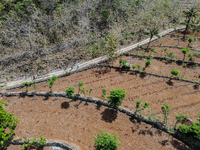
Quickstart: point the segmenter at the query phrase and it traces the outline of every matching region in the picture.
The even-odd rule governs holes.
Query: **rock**
[[[64,150],[62,148],[54,146],[51,146],[51,150]]]
[[[58,98],[54,98],[53,101],[56,101],[57,99]]]
[[[12,101],[13,100],[8,100],[8,103],[11,103]]]

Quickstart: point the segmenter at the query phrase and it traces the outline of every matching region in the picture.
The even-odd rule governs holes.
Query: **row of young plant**
[[[140,70],[145,71],[146,68],[150,67],[151,63],[152,65],[151,61],[152,57],[148,57],[145,63],[145,65],[143,68],[142,66],[138,64],[134,65],[132,65],[129,63],[126,62],[128,61],[121,58],[119,60],[119,67],[123,70],[128,70],[126,71],[130,70],[131,66],[133,70],[137,69],[138,72],[142,71]],[[177,69],[175,68],[173,69],[172,69],[170,73],[171,73],[171,75],[176,77],[177,78],[179,77],[180,73],[181,72]],[[198,75],[198,78],[200,78],[200,72]]]
[[[188,54],[187,56],[189,61],[194,62],[195,60],[195,56],[197,59],[198,55],[197,53],[188,53],[190,50],[190,48],[182,48],[181,50],[183,54],[183,61],[185,61],[186,55],[187,54]],[[160,52],[160,57],[163,57],[163,52],[164,54],[165,55],[171,59],[175,58],[177,56],[172,52],[167,53],[169,52],[167,52],[168,48],[163,48],[165,49],[161,49]],[[152,53],[153,52],[154,52],[156,48],[154,47],[150,48],[150,50],[151,52],[149,56],[153,56]],[[145,56],[146,52],[146,50],[142,50],[141,53],[142,56]]]

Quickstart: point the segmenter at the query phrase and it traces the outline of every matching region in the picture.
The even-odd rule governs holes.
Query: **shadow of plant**
[[[174,85],[172,81],[171,80],[170,78],[166,83],[171,86],[173,86]]]
[[[117,116],[118,111],[114,109],[111,109],[107,108],[101,113],[102,117],[102,121],[103,120],[106,122],[112,123],[114,121],[116,121],[114,120],[118,117]]]
[[[64,109],[68,109],[70,105],[69,106],[69,102],[65,102],[61,103],[61,108]]]

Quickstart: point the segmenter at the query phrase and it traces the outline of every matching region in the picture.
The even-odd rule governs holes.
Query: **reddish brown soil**
[[[79,101],[75,101],[63,98],[50,98],[46,100],[44,97],[4,97],[2,101],[10,102],[8,107],[6,107],[6,110],[15,114],[16,117],[20,120],[18,125],[16,129],[16,135],[22,137],[28,137],[28,132],[32,136],[39,137],[40,134],[47,138],[57,138],[64,139],[67,141],[71,141],[84,149],[93,149],[94,145],[94,137],[98,134],[100,129],[101,129],[112,134],[117,133],[118,139],[122,143],[119,148],[121,150],[129,150],[138,149],[142,150],[151,149],[177,149],[182,150],[186,149],[183,143],[173,138],[166,133],[156,129],[144,123],[139,124],[134,120],[130,118],[126,115],[103,106],[98,106],[95,104],[87,103]],[[8,100],[12,100],[11,102]]]
[[[167,50],[165,54],[164,50],[163,52],[160,51],[165,49],[165,47],[160,47],[163,46],[172,46],[186,48],[190,48],[191,49],[186,55],[186,56],[185,60],[189,61],[188,54],[190,53],[194,54],[195,53],[200,54],[200,40],[197,40],[190,44],[189,47],[188,46],[188,39],[184,40],[180,37],[175,37],[170,34],[158,40],[154,41],[150,44],[150,48],[153,47],[157,48],[153,51],[155,52],[147,51],[147,49],[145,55],[149,55],[165,57],[169,58],[167,55],[166,53],[167,53],[173,52],[175,55],[175,59],[178,59],[183,60],[183,54],[181,50],[182,49],[174,48],[167,48]],[[131,52],[133,54],[140,54],[141,56],[141,52],[145,49],[138,49]],[[192,36],[200,38],[200,33],[197,34],[197,35],[190,33],[186,35],[188,37]],[[196,62],[200,62],[200,58],[198,57],[194,57],[194,61]],[[180,33],[171,33],[177,35],[183,35]],[[145,48],[144,46],[143,48]],[[192,50],[193,49],[195,50]]]
[[[191,30],[186,33],[186,37],[191,37],[191,36],[195,37],[200,38],[200,33],[196,32],[192,32]],[[184,32],[184,30],[179,30],[181,31],[177,31],[171,34],[173,34],[183,36]]]
[[[126,97],[122,104],[124,106],[130,109],[134,109],[136,101],[139,99],[150,102],[150,109],[154,111],[158,114],[160,114],[161,110],[160,108],[163,103],[167,102],[171,107],[172,111],[169,117],[172,126],[175,122],[175,118],[174,116],[180,112],[184,114],[188,114],[192,119],[196,119],[198,117],[198,113],[200,106],[200,100],[199,102],[200,93],[199,89],[193,84],[188,83],[179,81],[172,80],[172,83],[168,83],[168,79],[160,78],[152,76],[142,76],[138,74],[127,73],[125,72],[120,72],[114,69],[111,69],[111,72],[101,75],[98,74],[99,69],[93,69],[89,70],[58,79],[53,86],[52,90],[55,92],[64,92],[67,87],[72,86],[76,86],[75,93],[78,93],[78,87],[77,85],[79,81],[84,81],[84,86],[86,90],[86,95],[89,96],[88,92],[89,88],[93,88],[91,96],[101,98],[102,93],[101,88],[106,87],[108,96],[110,90],[118,88],[123,88],[126,92]],[[36,85],[38,86],[37,91],[40,92],[49,91],[48,84],[47,82],[43,82]],[[21,89],[16,89],[12,91],[25,91],[25,88]],[[31,87],[29,91],[33,91],[35,90]]]
[[[171,71],[171,70],[175,68],[179,70],[180,72],[179,78],[183,79],[192,80],[190,81],[195,81],[199,82],[200,80],[199,78],[200,68],[199,66],[189,66],[181,64],[178,64],[174,62],[162,61],[154,59],[152,59],[151,62],[152,64],[148,67],[145,70],[145,72],[161,75],[167,76],[171,76],[172,78]],[[145,61],[148,59],[143,59],[137,58],[130,56],[123,56],[122,59],[127,60],[127,62],[133,65],[141,65],[142,68],[145,67]],[[120,59],[116,60],[114,64],[115,66],[119,66],[119,60]],[[136,68],[135,70],[137,70]]]

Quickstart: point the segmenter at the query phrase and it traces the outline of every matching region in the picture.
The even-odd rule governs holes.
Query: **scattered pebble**
[[[32,135],[30,134],[32,133],[27,133],[28,136]]]
[[[56,101],[57,99],[58,98],[54,98],[53,101]]]
[[[13,100],[8,100],[8,103],[11,103],[12,101]]]
[[[37,98],[33,98],[32,100],[39,100]]]

